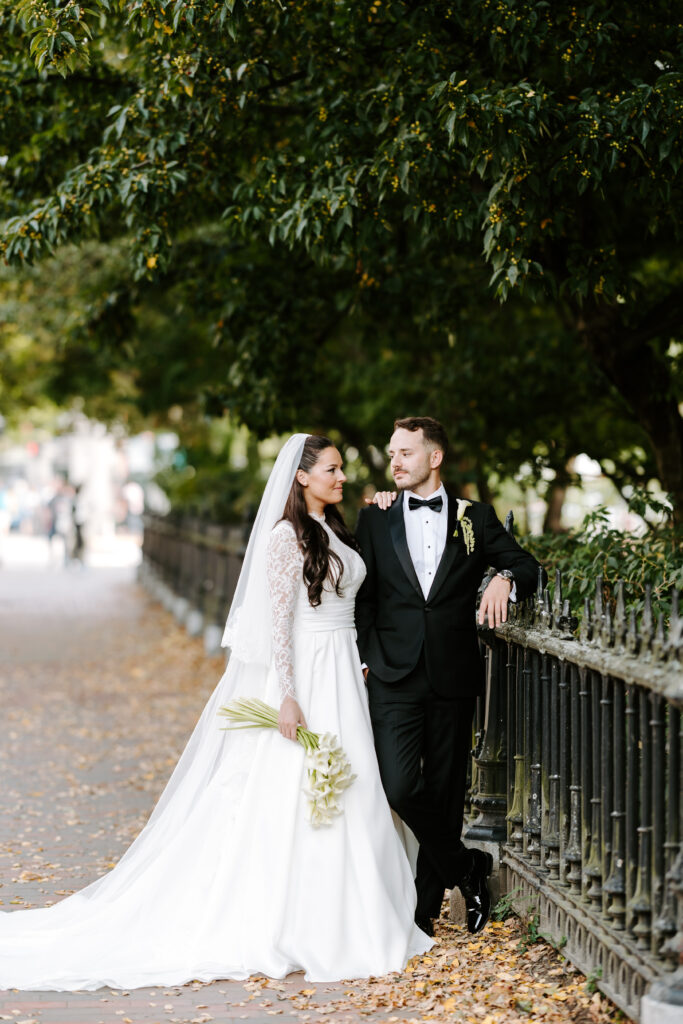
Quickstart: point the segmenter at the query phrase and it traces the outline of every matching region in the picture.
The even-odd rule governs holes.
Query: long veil
[[[244,734],[223,731],[217,709],[237,696],[266,698],[271,667],[271,622],[266,570],[266,552],[270,531],[280,518],[300,460],[307,434],[298,433],[291,436],[281,450],[268,480],[252,531],[226,625],[223,644],[232,650],[226,670],[208,701],[170,778],[143,830],[111,871],[76,894],[86,898],[112,898],[143,872],[189,818],[197,799],[219,771],[238,780],[243,777],[254,744],[245,743]],[[232,764],[231,772],[225,772],[227,760]]]

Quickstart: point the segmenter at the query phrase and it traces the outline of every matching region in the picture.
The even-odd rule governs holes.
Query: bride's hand
[[[397,491],[377,491],[372,499],[368,498],[365,499],[366,504],[377,504],[381,509],[386,510],[391,507],[397,496]]]
[[[297,741],[297,728],[300,724],[303,728],[307,728],[306,722],[300,707],[297,702],[293,697],[286,697],[282,702],[279,712],[278,721],[278,727],[281,734],[288,739]]]

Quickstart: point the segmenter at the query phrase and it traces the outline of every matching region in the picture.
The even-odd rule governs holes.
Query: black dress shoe
[[[434,929],[432,921],[429,917],[418,916],[416,913],[415,919],[415,923],[424,933],[430,937],[434,937]]]
[[[467,910],[467,925],[469,933],[476,934],[483,929],[489,919],[491,907],[491,898],[487,882],[492,870],[493,864],[492,855],[476,848],[471,851],[473,855],[473,864],[469,872],[458,884],[465,901]]]

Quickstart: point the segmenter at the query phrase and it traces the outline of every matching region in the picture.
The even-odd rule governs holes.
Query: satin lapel
[[[402,493],[388,511],[390,532],[392,541],[401,565],[409,580],[423,599],[424,597],[410,554],[407,542],[403,508],[404,496]]]
[[[462,540],[452,537],[457,523],[457,500],[449,493],[448,498],[448,521],[446,542],[443,553],[435,574],[433,582],[428,594],[428,599],[432,598],[437,592],[447,577],[457,557],[464,549]],[[459,527],[458,533],[462,532]]]

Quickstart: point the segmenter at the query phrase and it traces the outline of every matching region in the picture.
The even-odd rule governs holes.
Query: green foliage
[[[96,115],[102,138],[84,163],[75,163],[52,199],[5,225],[7,255],[28,257],[95,224],[97,210],[121,210],[130,224],[146,223],[175,208],[177,193],[186,211],[213,192],[211,207],[241,228],[307,251],[320,261],[376,257],[403,221],[419,246],[452,233],[463,240],[481,238],[500,294],[526,281],[584,298],[593,293],[611,300],[634,287],[621,247],[626,227],[618,219],[625,209],[637,210],[648,235],[680,231],[680,197],[671,189],[680,168],[681,98],[680,38],[667,4],[629,5],[618,10],[603,1],[582,13],[570,8],[551,11],[546,2],[421,5],[390,1],[373,7],[328,2],[287,6],[265,1],[200,4],[171,0],[94,1],[90,10],[71,2],[57,8],[26,0],[18,6],[5,3],[5,25],[20,43],[22,31],[30,41],[28,52],[18,45],[16,66],[33,59],[39,72],[93,69],[94,73],[116,66],[127,96]],[[597,248],[586,265],[577,203],[594,218],[593,236],[613,233],[612,245]],[[221,207],[218,183],[233,179],[232,203]],[[166,233],[160,226],[147,237],[152,260]],[[559,264],[552,258],[558,240],[565,253]],[[114,38],[122,45],[115,59],[108,48]],[[11,151],[10,166],[19,167],[22,157]],[[229,152],[237,138],[242,144],[239,154]]]
[[[517,948],[522,953],[527,952],[528,948],[542,938],[538,928],[540,921],[540,917],[531,903],[523,920],[524,930]]]
[[[488,497],[489,482],[530,463],[537,478],[584,450],[611,468],[618,486],[658,477],[683,507],[683,430],[677,404],[681,395],[683,294],[681,169],[682,43],[668,3],[596,3],[584,10],[531,0],[438,3],[234,0],[90,0],[90,4],[0,0],[0,30],[6,45],[0,68],[1,203],[0,254],[17,269],[76,244],[85,257],[92,245],[112,250],[118,270],[98,299],[78,295],[61,337],[52,390],[65,399],[82,387],[93,402],[107,392],[126,408],[162,417],[173,403],[213,416],[227,408],[262,437],[274,431],[335,426],[354,447],[385,444],[394,415],[427,410],[443,418],[455,439],[454,479]]]
[[[592,969],[587,976],[585,985],[586,991],[590,994],[594,994],[598,989],[598,984],[602,977],[602,967],[597,967]]]
[[[211,421],[192,418],[186,423],[179,421],[174,424],[181,443],[155,475],[155,481],[167,495],[174,513],[199,517],[210,523],[251,522],[261,497],[267,475],[272,463],[269,452],[244,430],[236,429],[228,418]]]
[[[501,896],[492,909],[490,916],[493,921],[503,921],[515,914],[514,903],[520,891],[518,886]]]
[[[173,512],[197,517],[212,523],[250,522],[263,490],[263,482],[248,470],[228,470],[213,457],[204,458],[205,453],[195,448],[187,450],[183,447],[178,453],[178,459],[174,464],[159,471],[154,478],[170,500]]]
[[[639,613],[643,610],[646,587],[651,586],[654,612],[668,620],[671,609],[672,589],[683,589],[683,533],[672,524],[671,507],[642,492],[632,494],[629,504],[631,511],[647,518],[648,525],[643,534],[638,536],[615,528],[611,525],[611,512],[602,505],[587,515],[578,529],[564,534],[533,536],[526,537],[522,543],[546,566],[553,591],[554,570],[562,570],[563,597],[569,599],[573,613],[581,616],[586,598],[592,600],[598,575],[603,578],[603,598],[614,606],[614,588],[619,579],[624,581],[627,606]]]
[[[558,954],[562,955],[562,952],[568,941],[567,935],[562,935],[557,941],[551,936],[544,932],[539,932],[539,937],[554,949]]]
[[[64,76],[82,63],[88,63],[89,57],[88,44],[93,35],[85,15],[94,15],[95,11],[85,11],[78,3],[68,2],[62,6],[38,4],[30,0],[22,0],[14,5],[16,17],[25,24],[27,33],[31,39],[29,51],[35,62],[36,67],[40,72],[47,64]],[[105,1],[101,6],[108,10],[110,5]]]
[[[530,946],[540,941],[544,942],[551,946],[559,955],[567,942],[567,937],[563,936],[557,941],[547,934],[539,930],[540,916],[533,903],[529,903],[526,914],[522,918],[523,932],[517,947],[520,953],[526,953]],[[491,915],[494,920],[503,920],[514,912],[511,898],[517,890],[513,890],[499,901]],[[494,912],[501,906],[501,916],[494,917]]]

